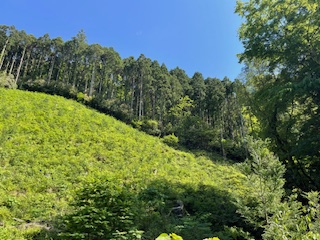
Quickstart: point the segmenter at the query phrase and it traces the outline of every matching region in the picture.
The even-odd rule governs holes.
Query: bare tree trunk
[[[8,71],[9,65],[10,65],[10,61],[7,61],[7,63],[5,69],[5,73],[9,72]]]
[[[104,80],[100,79],[99,84],[98,94],[100,95],[102,90],[102,81]]]
[[[110,90],[111,88],[110,95],[110,99],[112,99],[114,95],[115,90],[114,83],[114,77],[113,73],[111,73],[110,78]]]
[[[135,80],[136,79],[132,78],[132,84],[131,97],[131,101],[130,108],[132,117],[131,115],[132,118],[133,116],[133,110],[134,96],[134,90]]]
[[[35,63],[35,59],[33,58],[31,62],[31,65],[30,72],[32,76],[32,79],[34,77],[35,73],[35,66],[34,68]]]
[[[56,81],[58,81],[61,74],[61,72],[63,69],[63,59],[62,59],[59,65],[59,69],[58,69],[56,77]]]
[[[89,78],[85,77],[85,84],[84,93],[87,93],[88,89],[88,79]]]
[[[224,146],[224,141],[225,141],[223,137],[224,129],[223,125],[224,121],[223,117],[221,114],[220,123],[220,142],[221,152],[224,159],[226,160],[226,154]]]
[[[17,73],[15,81],[17,85],[18,82],[20,73],[24,58],[27,46],[25,46],[23,50],[23,51],[20,61],[19,66],[17,70]]]
[[[55,58],[57,57],[53,56],[51,63],[51,65],[48,75],[47,83],[49,84],[51,80],[52,75],[55,62]]]
[[[77,79],[77,65],[75,61],[74,65],[75,64],[73,71],[73,76],[72,77],[73,81],[72,86],[75,87],[76,87]]]
[[[69,69],[68,63],[65,64],[65,65],[63,77],[62,81],[64,85],[68,85],[65,83],[68,83],[67,78],[68,73]]]
[[[152,101],[152,118],[154,121],[155,117],[155,112],[156,100],[155,93],[153,92],[151,97]]]
[[[143,86],[143,78],[141,75],[140,90],[139,105],[139,111],[138,116],[139,120],[141,120],[143,112],[142,110],[143,104],[143,97],[142,99],[143,92],[143,88],[142,90]]]
[[[39,70],[41,62],[42,62],[43,55],[41,54],[39,61],[38,59],[37,70]]]
[[[11,66],[9,71],[9,75],[12,73],[15,62],[16,61],[17,53],[15,53],[15,55],[13,57]]]
[[[26,64],[24,68],[23,74],[23,78],[25,78],[28,72],[29,63],[30,59],[30,54],[31,56],[30,51],[27,55],[27,59]]]
[[[9,37],[6,41],[4,46],[1,52],[0,59],[0,70],[1,70],[4,60],[4,55],[7,45],[9,41]]]
[[[95,77],[95,61],[93,64],[92,73],[90,85],[89,92],[89,96],[90,98],[93,94],[93,92]]]

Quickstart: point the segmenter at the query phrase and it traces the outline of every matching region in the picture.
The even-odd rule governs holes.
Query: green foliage
[[[250,189],[242,185],[246,177],[230,165],[215,163],[209,158],[175,150],[163,143],[157,138],[138,131],[110,117],[89,109],[79,103],[59,97],[36,93],[4,89],[0,89],[0,179],[1,183],[0,194],[0,222],[4,224],[0,229],[1,239],[26,239],[31,236],[36,239],[55,239],[59,236],[78,238],[88,233],[94,235],[90,229],[96,229],[97,234],[106,233],[111,227],[114,239],[129,238],[138,239],[140,233],[137,229],[144,231],[142,238],[155,239],[161,231],[185,233],[185,239],[193,239],[197,232],[192,230],[193,226],[201,227],[208,237],[213,228],[218,231],[223,230],[223,225],[242,225],[232,199],[245,197]],[[183,202],[185,211],[182,218],[172,211],[178,199]],[[115,225],[109,225],[109,220],[115,221]],[[109,182],[99,181],[107,178]],[[67,231],[60,232],[65,226]],[[77,221],[84,223],[77,225]],[[108,219],[104,213],[109,214]]]
[[[76,239],[141,239],[141,230],[138,238],[139,231],[133,227],[135,226],[134,222],[135,210],[139,209],[138,203],[131,194],[127,190],[120,186],[115,185],[116,181],[107,179],[96,182],[85,184],[85,187],[77,194],[75,199],[71,205],[75,208],[71,214],[64,217],[64,227],[63,232],[60,234],[63,238]]]
[[[92,99],[92,97],[90,97],[87,95],[81,92],[75,93],[76,95],[76,100],[81,103],[85,103],[88,104]]]
[[[147,133],[148,134],[156,136],[158,136],[162,133],[161,132],[159,128],[159,123],[157,121],[153,120],[147,120],[143,121],[141,126],[141,130]]]
[[[319,93],[320,85],[320,63],[317,54],[320,49],[319,21],[320,17],[319,1],[297,1],[285,0],[281,1],[273,0],[263,0],[259,1],[252,0],[248,1],[238,1],[236,11],[245,20],[239,30],[239,34],[244,46],[244,50],[239,59],[245,62],[247,67],[245,71],[248,85],[251,90],[251,106],[256,116],[261,124],[263,137],[272,139],[272,150],[276,152],[280,159],[288,168],[287,183],[291,188],[298,187],[306,191],[319,189],[320,185],[319,174],[319,139],[314,133],[320,131],[319,127],[320,117],[318,107],[320,103]]]
[[[241,214],[256,230],[251,232],[258,238],[267,239],[318,239],[320,227],[319,214],[319,206],[320,201],[319,192],[310,192],[302,194],[295,190],[288,197],[284,193],[284,180],[283,176],[285,171],[284,167],[268,148],[269,143],[267,141],[255,140],[249,138],[247,144],[252,158],[242,164],[243,171],[248,177],[248,184],[254,187],[248,202],[241,202],[238,210]],[[300,199],[297,198],[300,194]]]
[[[250,195],[251,201],[247,203],[241,203],[238,210],[245,219],[257,229],[264,228],[271,223],[269,218],[278,212],[284,192],[284,180],[283,176],[285,171],[285,168],[274,154],[268,150],[268,142],[260,140],[253,140],[252,138],[248,138],[247,144],[251,157],[243,165],[244,172],[247,176],[248,180],[248,185],[252,186],[254,190]]]
[[[104,47],[98,44],[88,44],[85,33],[81,30],[78,34],[65,42],[59,37],[53,39],[47,34],[38,38],[8,26],[0,25],[0,45],[1,49],[0,64],[0,70],[4,70],[18,84],[20,89],[43,92],[76,100],[104,113],[109,114],[124,122],[130,123],[134,120],[142,121],[140,129],[154,136],[163,136],[173,133],[180,137],[186,118],[193,116],[198,119],[195,128],[200,130],[200,135],[190,141],[180,141],[188,147],[194,147],[212,151],[221,151],[226,158],[225,150],[221,144],[213,147],[207,147],[212,134],[201,144],[197,144],[199,138],[205,136],[202,131],[203,126],[215,134],[220,130],[221,138],[232,141],[233,145],[239,146],[244,135],[239,118],[239,105],[236,100],[233,83],[225,77],[222,81],[216,78],[210,78],[204,79],[202,73],[196,72],[190,79],[183,69],[178,68],[168,71],[166,66],[141,54],[137,59],[131,57],[124,59],[112,48]],[[238,151],[231,153],[228,157],[233,157]],[[196,130],[190,134],[197,134]]]
[[[308,192],[304,196],[308,202],[305,206],[300,203],[297,199],[297,193],[293,193],[286,201],[282,203],[278,206],[279,210],[275,215],[273,215],[268,226],[267,226],[263,236],[264,239],[273,239],[277,238],[286,239],[299,239],[308,240],[319,239],[320,235],[319,234],[320,223],[318,214],[319,214],[319,192]]]
[[[182,240],[184,239],[180,236],[174,233],[166,234],[168,233],[163,233],[159,235],[156,239],[157,240]],[[217,237],[212,237],[214,238],[206,238],[203,240],[221,240]]]
[[[139,120],[135,120],[131,122],[133,127],[142,131],[150,135],[157,136],[158,136],[162,133],[161,132],[159,128],[159,123],[157,121],[153,120],[145,120],[143,121]]]
[[[164,136],[162,140],[164,140],[162,141],[172,147],[177,147],[179,143],[179,138],[173,134],[168,135]]]
[[[217,132],[204,123],[199,117],[195,116],[187,116],[187,117],[183,119],[182,123],[177,127],[176,134],[179,138],[179,141],[184,145],[191,149],[207,149],[207,151],[210,147],[210,142],[217,138]]]
[[[3,88],[16,89],[17,87],[17,85],[14,79],[14,76],[12,75],[8,75],[4,72],[0,72],[0,87]]]
[[[167,233],[163,233],[159,235],[156,239],[157,240],[182,240],[184,239],[180,236],[174,233],[166,234]]]

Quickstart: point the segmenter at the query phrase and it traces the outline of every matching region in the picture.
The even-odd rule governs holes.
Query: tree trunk
[[[13,70],[14,65],[17,57],[17,53],[15,53],[15,55],[13,57],[11,66],[9,71],[9,75],[11,75]]]
[[[93,92],[95,77],[95,62],[93,63],[92,72],[91,80],[90,84],[89,95],[90,98],[93,94]]]
[[[134,96],[134,90],[135,80],[133,76],[132,80],[132,84],[131,97],[131,102],[130,107],[131,113],[131,117],[133,117],[133,110]]]
[[[41,54],[39,61],[38,61],[36,69],[34,71],[36,71],[36,73],[34,72],[34,76],[37,75],[38,75],[38,78],[40,74],[40,79],[41,77],[41,73],[39,74],[40,70],[39,72],[40,66],[40,64],[42,61],[43,56]]]
[[[4,55],[7,45],[9,41],[9,37],[6,41],[4,46],[1,52],[0,59],[0,70],[1,70],[4,60]]]
[[[62,59],[59,65],[59,68],[56,75],[56,81],[58,81],[63,67],[63,59]]]
[[[9,72],[8,71],[9,65],[10,65],[10,61],[7,61],[7,63],[5,69],[5,73]]]
[[[28,72],[29,63],[30,59],[30,54],[31,56],[30,51],[27,55],[26,65],[25,65],[23,73],[23,78],[25,78]]]
[[[35,74],[35,60],[36,59],[32,58],[30,70],[31,77],[34,78]]]
[[[220,122],[220,142],[221,152],[224,159],[226,160],[226,154],[224,146],[224,140],[223,136],[224,130],[223,124],[224,120],[222,115],[221,117]]]
[[[51,65],[48,75],[47,83],[49,84],[51,80],[52,75],[55,62],[55,56],[53,56],[51,63]]]
[[[139,103],[139,111],[138,116],[139,120],[141,120],[143,113],[142,109],[143,105],[143,97],[142,99],[143,91],[143,77],[141,76],[140,90]]]
[[[98,94],[100,95],[102,90],[102,81],[104,80],[100,79],[99,84]]]
[[[72,85],[75,89],[77,82],[77,63],[76,62],[74,63],[73,76],[72,77],[73,81]]]
[[[23,50],[23,51],[20,61],[19,66],[17,70],[17,73],[15,81],[17,85],[18,82],[20,73],[24,58],[27,46],[25,46]]]

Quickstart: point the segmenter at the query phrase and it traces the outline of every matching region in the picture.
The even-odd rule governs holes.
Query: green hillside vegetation
[[[242,227],[243,223],[236,212],[235,199],[242,198],[249,194],[249,188],[244,187],[245,176],[230,165],[216,163],[207,157],[195,155],[170,148],[159,139],[138,131],[111,117],[97,112],[71,100],[67,100],[61,97],[17,90],[0,89],[0,220],[1,224],[0,231],[1,239],[21,239],[66,238],[75,239],[87,236],[87,240],[92,238],[86,233],[74,234],[77,230],[72,221],[78,224],[78,228],[85,229],[85,225],[79,225],[83,219],[75,220],[87,196],[98,204],[102,196],[120,200],[122,196],[125,200],[113,205],[109,200],[110,207],[125,205],[125,211],[119,211],[125,214],[120,222],[126,219],[127,229],[121,229],[134,236],[142,229],[145,239],[154,239],[162,232],[175,232],[185,236],[185,239],[201,239],[223,230],[227,227],[236,226]],[[178,214],[173,211],[177,201],[184,204],[183,212]]]
[[[61,37],[51,38],[49,34],[37,37],[11,26],[0,24],[0,239],[144,239],[217,239],[294,239],[309,240],[320,239],[320,99],[320,23],[320,1],[237,0],[235,11],[243,20],[239,30],[239,39],[245,48],[238,56],[244,67],[237,79],[204,77],[199,71],[190,76],[181,68],[168,69],[165,64],[141,54],[137,57],[121,58],[116,49],[98,44],[89,44],[84,30],[65,42]]]

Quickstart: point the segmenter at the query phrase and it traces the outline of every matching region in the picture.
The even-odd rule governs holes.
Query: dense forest
[[[221,80],[214,78],[204,79],[201,73],[197,72],[189,79],[184,70],[177,68],[169,71],[166,66],[141,55],[137,60],[132,57],[121,59],[118,53],[111,48],[103,47],[97,44],[87,45],[85,33],[81,31],[71,40],[63,42],[61,38],[51,39],[48,34],[37,39],[23,31],[18,31],[13,27],[1,26],[1,37],[0,42],[2,49],[0,69],[12,79],[10,84],[17,85],[22,89],[41,91],[57,94],[81,100],[93,107],[99,109],[152,134],[164,136],[174,134],[178,137],[181,143],[191,148],[214,148],[226,155],[230,153],[232,148],[240,148],[244,134],[243,121],[241,117],[241,109],[235,94],[235,88],[240,87],[239,82],[232,82],[226,78]],[[242,158],[244,153],[240,151],[235,157]],[[223,139],[227,143],[221,145]],[[230,151],[225,151],[228,146]]]
[[[202,219],[210,231],[223,239],[319,239],[320,224],[319,220],[320,156],[320,4],[314,0],[293,1],[289,0],[252,0],[237,2],[236,12],[245,20],[238,31],[245,50],[238,57],[246,65],[237,80],[205,78],[197,71],[191,78],[179,67],[169,70],[166,66],[141,54],[137,59],[130,57],[122,59],[114,49],[96,44],[88,44],[85,32],[81,30],[72,40],[64,41],[60,37],[52,39],[48,34],[38,38],[12,26],[0,25],[0,87],[42,92],[70,98],[98,111],[110,115],[156,138],[177,149],[202,153],[209,156],[221,156],[222,161],[246,175],[250,184],[243,181],[240,188],[257,189],[247,198],[232,196],[235,205],[230,205],[236,215],[219,214],[230,220],[222,223],[223,229],[214,224],[217,216],[209,209],[197,212],[196,208],[202,206],[196,204],[188,209],[189,224],[200,224]],[[63,226],[70,226],[60,237],[103,239],[97,235],[72,235],[69,231],[78,231],[75,219],[81,220],[79,209]],[[101,204],[99,195],[107,192],[90,193],[91,189],[84,189],[74,206],[81,207],[82,198],[97,197],[97,205]],[[8,131],[4,128],[11,109],[1,115],[2,140],[7,141]],[[168,227],[172,223],[165,216],[163,207],[159,216],[168,221],[168,225],[163,225],[163,230],[179,232],[177,228]],[[114,187],[112,194],[122,194],[128,190]],[[2,158],[6,159],[6,147],[3,143],[0,147]],[[149,239],[156,238],[155,229],[150,229]],[[193,239],[190,232],[184,234],[185,239]],[[103,183],[97,182],[95,188],[104,187]],[[146,226],[135,225],[148,233]],[[210,205],[211,198],[202,203]],[[198,235],[199,240],[209,235]],[[128,238],[134,240],[133,233]],[[135,189],[134,194],[141,193]],[[183,195],[180,191],[180,201]],[[197,216],[196,220],[189,218]]]

